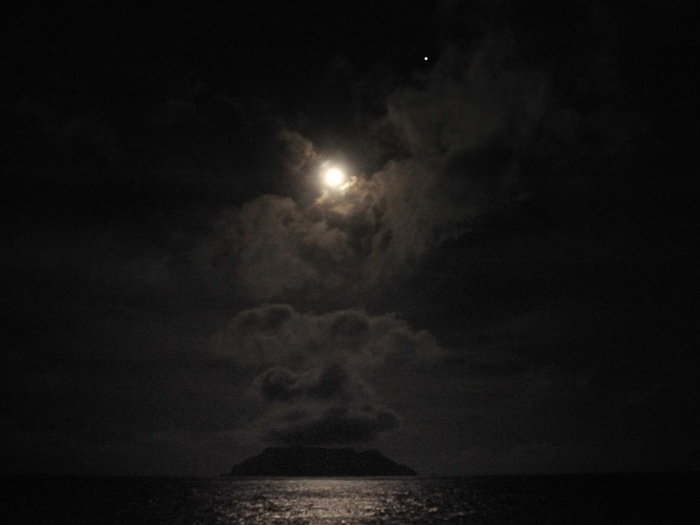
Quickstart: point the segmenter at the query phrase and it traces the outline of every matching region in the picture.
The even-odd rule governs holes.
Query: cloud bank
[[[396,376],[395,381],[400,381],[401,372],[418,368],[423,364],[440,358],[445,352],[428,332],[413,329],[404,321],[391,314],[373,316],[358,310],[345,310],[322,314],[300,313],[288,305],[268,304],[239,312],[210,342],[210,356],[244,371],[250,385],[248,396],[253,415],[245,429],[249,435],[289,444],[328,445],[370,441],[381,433],[398,427],[400,417],[385,404],[372,386],[381,377]]]

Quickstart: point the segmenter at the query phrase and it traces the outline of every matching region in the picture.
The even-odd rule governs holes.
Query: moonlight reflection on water
[[[429,481],[405,478],[389,479],[362,479],[293,478],[280,479],[233,480],[221,486],[218,491],[203,490],[199,495],[205,506],[215,510],[221,518],[242,519],[247,523],[306,523],[310,524],[345,523],[428,523],[432,518],[449,519],[476,513],[479,492],[474,491],[469,499],[445,505],[450,495],[447,485],[436,491],[438,484]],[[431,484],[433,489],[426,490]]]
[[[145,477],[59,478],[18,478],[10,486],[13,513],[8,523],[135,524],[305,524],[309,525],[336,524],[348,525],[461,523],[476,524],[508,524],[697,523],[686,518],[695,512],[697,474],[670,473],[655,475],[492,476],[453,478],[152,478]]]

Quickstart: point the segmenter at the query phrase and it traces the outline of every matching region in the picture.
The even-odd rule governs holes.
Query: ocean
[[[487,476],[448,478],[169,478],[149,477],[27,477],[6,479],[0,524],[189,524],[439,524],[635,524],[644,523],[671,524],[700,523],[700,474],[673,473],[669,474],[623,474],[535,476]]]

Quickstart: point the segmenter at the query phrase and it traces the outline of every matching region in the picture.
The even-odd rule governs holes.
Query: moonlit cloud
[[[517,169],[511,153],[487,145],[483,155],[476,151],[464,158],[443,156],[392,161],[367,181],[359,181],[338,197],[306,208],[290,198],[263,196],[221,216],[214,237],[208,241],[205,260],[207,268],[229,275],[231,283],[257,301],[280,299],[290,300],[292,293],[297,297],[337,295],[348,300],[364,296],[365,291],[392,284],[413,269],[429,248],[456,234],[469,230],[473,220],[506,201]],[[499,162],[489,162],[494,155],[499,155]]]
[[[383,366],[389,361],[410,364],[441,355],[442,351],[432,336],[426,331],[413,329],[404,321],[392,314],[372,316],[358,310],[344,310],[320,314],[300,313],[287,304],[269,304],[239,312],[231,320],[223,330],[213,336],[210,347],[212,357],[231,361],[243,369],[261,371],[276,365],[306,370],[332,363],[344,363],[358,370],[369,372]]]
[[[533,136],[546,122],[560,122],[563,110],[551,93],[551,77],[519,61],[517,43],[512,37],[490,34],[470,52],[449,45],[422,85],[397,89],[386,98],[386,113],[372,125],[378,141],[390,150],[390,159],[374,173],[359,178],[352,188],[307,205],[288,198],[265,195],[221,216],[216,231],[209,244],[210,259],[230,274],[232,284],[256,301],[287,300],[334,295],[345,298],[347,305],[365,296],[366,291],[394,285],[415,270],[427,252],[447,239],[469,232],[474,222],[519,198],[525,192],[519,185],[526,144],[544,140]],[[287,146],[290,172],[297,173],[307,168],[317,155],[311,142],[296,132],[284,131],[281,136]]]
[[[210,349],[212,357],[231,362],[246,372],[250,380],[250,399],[255,415],[247,430],[248,434],[288,443],[303,444],[334,444],[369,441],[381,433],[398,427],[399,416],[384,404],[372,385],[380,375],[419,368],[420,363],[434,362],[445,353],[428,332],[414,330],[405,322],[393,315],[371,316],[361,311],[349,310],[321,314],[299,313],[289,306],[277,304],[262,306],[240,312],[212,339]]]
[[[323,218],[317,219],[291,199],[267,195],[254,200],[220,218],[215,238],[210,244],[206,261],[210,268],[217,266],[231,278],[232,283],[240,287],[257,300],[263,301],[282,296],[287,293],[299,293],[310,287],[319,287],[326,294],[347,285],[356,273],[352,265],[347,264],[356,257],[347,242],[347,233],[341,229],[330,225]]]

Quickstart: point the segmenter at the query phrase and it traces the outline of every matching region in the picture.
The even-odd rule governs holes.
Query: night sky
[[[477,0],[344,2],[260,1],[216,7],[201,3],[56,3],[51,9],[26,2],[4,14],[0,110],[2,142],[2,315],[0,468],[4,473],[73,474],[219,475],[270,445],[346,446],[375,449],[425,475],[687,470],[700,468],[700,400],[695,279],[697,160],[691,160],[691,71],[687,17],[663,4],[661,12],[630,2]],[[324,182],[326,168],[343,170],[343,184],[332,188]]]

